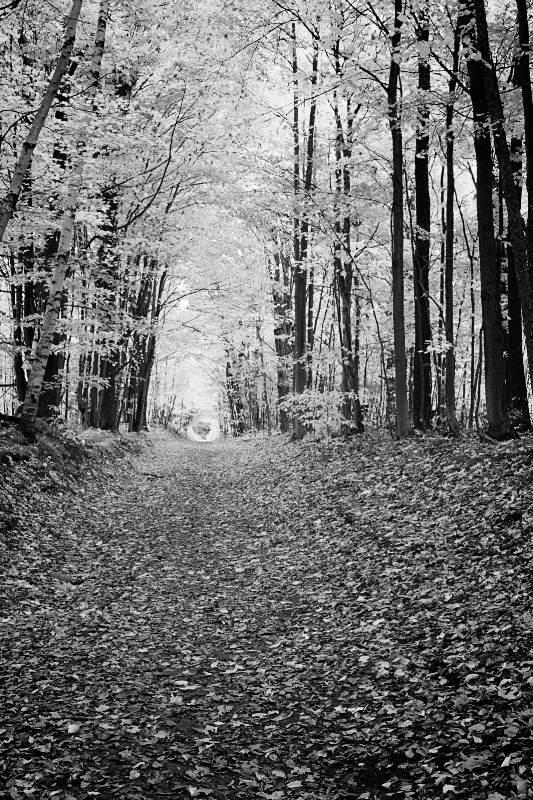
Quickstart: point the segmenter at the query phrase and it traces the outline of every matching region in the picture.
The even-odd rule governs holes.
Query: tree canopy
[[[351,434],[383,425],[402,438],[411,429],[451,432],[476,427],[499,440],[529,425],[528,372],[533,354],[533,308],[531,297],[533,162],[528,122],[532,117],[527,4],[521,0],[497,10],[469,0],[448,3],[246,2],[114,3],[86,0],[72,4],[12,3],[3,9],[0,67],[4,92],[0,156],[3,202],[1,349],[3,410],[31,432],[37,417],[64,418],[90,427],[143,429],[149,418],[182,426],[196,413],[187,381],[196,374],[202,388],[195,404],[211,405],[226,431],[270,430]]]

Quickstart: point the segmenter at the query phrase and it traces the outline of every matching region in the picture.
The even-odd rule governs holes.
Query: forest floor
[[[184,798],[298,800],[457,797],[484,800],[533,797],[533,495],[533,440],[497,445],[473,439],[455,441],[430,437],[398,444],[373,434],[347,444],[291,444],[284,438],[199,444],[156,433],[143,439],[142,451],[95,457],[72,474],[33,459],[2,468],[4,519],[0,647],[0,798],[56,800]]]

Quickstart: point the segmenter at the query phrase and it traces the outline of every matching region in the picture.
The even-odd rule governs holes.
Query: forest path
[[[436,450],[369,439],[344,447],[296,446],[277,440],[201,444],[155,435],[153,450],[128,462],[116,462],[72,499],[67,497],[40,566],[22,581],[7,618],[10,628],[3,734],[10,736],[5,758],[6,797],[47,799],[207,797],[330,800],[338,798],[441,797],[445,785],[461,796],[486,800],[488,788],[507,790],[522,773],[500,766],[507,755],[529,748],[531,716],[519,714],[533,707],[530,650],[533,626],[528,614],[531,573],[528,551],[531,511],[520,493],[531,479],[532,466],[510,455],[515,470],[505,485],[509,462],[475,461],[466,469],[454,442]],[[488,779],[471,781],[479,765]]]

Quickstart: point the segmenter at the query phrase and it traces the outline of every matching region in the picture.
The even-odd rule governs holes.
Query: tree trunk
[[[508,304],[507,380],[507,401],[517,422],[526,427],[531,425],[527,395],[527,387],[524,366],[522,318],[522,311],[512,247],[507,247],[508,278],[507,282]],[[513,84],[521,87],[524,122],[524,138],[526,154],[526,185],[528,210],[526,236],[527,255],[530,278],[533,283],[533,96],[529,61],[531,49],[527,4],[524,0],[516,0],[519,49]],[[515,181],[521,197],[522,173],[522,141],[514,137],[511,141],[511,158]]]
[[[140,383],[137,398],[137,402],[136,411],[133,422],[132,431],[138,433],[147,427],[147,408],[149,389],[152,371],[155,355],[155,336],[151,333],[147,340],[145,358],[139,376]]]
[[[352,333],[352,291],[354,279],[351,249],[351,218],[350,214],[351,182],[350,170],[352,113],[349,101],[347,103],[347,133],[344,133],[341,115],[338,105],[336,92],[334,94],[334,111],[336,127],[336,191],[338,199],[336,206],[334,257],[334,270],[338,301],[338,323],[342,362],[342,390],[344,394],[343,413],[345,421],[342,427],[344,436],[363,432],[359,394],[359,385],[358,362],[355,357]],[[341,78],[339,51],[339,42],[337,41],[335,51],[336,77]]]
[[[34,151],[52,105],[57,95],[62,80],[68,70],[71,56],[76,36],[76,30],[82,6],[82,0],[74,0],[67,21],[64,40],[57,63],[27,136],[15,167],[8,192],[2,201],[0,207],[0,242],[2,241],[8,224],[14,213],[27,174],[30,167]]]
[[[505,250],[506,277],[505,288],[507,299],[507,306],[506,310],[507,324],[504,328],[506,359],[506,400],[509,413],[513,422],[526,428],[530,427],[530,420],[527,393],[527,387],[524,366],[522,316],[521,306],[512,247],[507,243]],[[512,164],[515,181],[521,197],[522,173],[522,138],[512,137],[511,142]],[[504,244],[502,236],[502,248]]]
[[[393,189],[392,208],[392,279],[395,377],[396,433],[399,438],[405,438],[409,430],[405,338],[404,281],[404,220],[403,197],[403,141],[401,125],[401,108],[398,88],[400,73],[400,51],[401,29],[403,22],[403,0],[394,0],[395,15],[394,24],[394,32],[391,36],[391,58],[388,87],[388,118],[392,141],[392,185]]]
[[[307,389],[312,389],[313,384],[312,363],[312,357],[314,345],[314,283],[314,269],[311,265],[309,269],[308,279],[307,300],[307,340],[306,345],[307,351],[306,368],[307,372],[306,379],[306,383]]]
[[[446,210],[444,294],[445,298],[445,331],[447,348],[445,358],[445,397],[447,425],[451,433],[457,434],[459,429],[456,416],[455,381],[455,371],[454,308],[453,280],[454,272],[454,207],[455,185],[454,162],[454,147],[455,137],[453,128],[455,96],[459,66],[460,31],[458,24],[454,34],[454,43],[452,73],[448,86],[449,98],[446,107]]]
[[[238,384],[235,377],[233,367],[232,360],[228,352],[226,366],[226,388],[230,413],[230,421],[234,436],[242,435],[245,431],[244,414],[244,408]]]
[[[136,330],[134,336],[130,359],[133,365],[131,369],[130,380],[129,400],[128,405],[133,408],[133,414],[131,430],[137,433],[146,428],[147,420],[148,397],[152,371],[155,359],[156,337],[154,333],[146,333]],[[132,315],[139,321],[143,319],[150,323],[153,329],[157,324],[163,307],[163,296],[168,273],[165,268],[158,278],[157,272],[159,268],[157,260],[151,260],[150,268],[145,278],[145,284],[139,289],[135,310]],[[125,364],[121,364],[114,371],[115,380],[114,384],[117,401],[117,412],[115,418],[118,424],[120,414],[118,400],[120,392],[116,381],[116,377]]]
[[[295,211],[293,222],[294,297],[294,351],[293,374],[293,390],[295,394],[303,392],[306,386],[306,367],[304,362],[306,342],[306,326],[307,322],[306,307],[307,275],[302,263],[300,247],[301,225],[299,208],[301,203],[300,152],[299,107],[298,69],[296,31],[296,24],[292,22],[292,42],[293,102],[293,188]],[[293,421],[293,438],[301,439],[305,432],[304,426],[295,414]]]
[[[64,334],[55,332],[53,337],[52,350],[48,359],[44,375],[42,388],[39,400],[39,404],[38,413],[40,417],[48,418],[57,416],[61,402],[62,390],[62,373],[65,363],[65,352],[58,349],[65,340]]]
[[[318,42],[315,37],[313,41],[313,55],[311,85],[312,92],[308,127],[306,160],[304,173],[303,192],[304,211],[301,220],[295,220],[295,236],[294,259],[295,263],[294,282],[294,394],[300,394],[307,388],[309,367],[307,349],[308,334],[307,327],[307,263],[309,236],[309,218],[314,162],[315,132],[317,103],[314,92],[318,76]],[[293,23],[293,60],[294,104],[293,130],[294,136],[294,189],[295,199],[299,197],[300,189],[299,164],[300,160],[298,110],[298,67],[297,63],[295,27]],[[293,425],[293,439],[303,439],[305,427],[296,414]],[[298,226],[300,235],[297,243]]]
[[[12,283],[10,287],[12,316],[13,322],[13,339],[15,350],[13,363],[18,402],[22,403],[25,396],[27,385],[26,375],[24,369],[24,351],[25,347],[24,332],[22,324],[24,316],[24,308],[23,287],[19,282],[15,285]],[[15,259],[14,255],[10,255],[11,267],[11,276],[16,275]]]
[[[95,425],[103,430],[117,431],[119,426],[120,406],[120,400],[117,383],[117,378],[119,367],[118,359],[110,359],[108,355],[100,360],[100,374],[105,383],[99,394],[98,411],[98,417]]]
[[[431,338],[429,299],[429,273],[431,205],[429,182],[429,109],[427,103],[427,96],[431,88],[429,56],[429,22],[427,5],[423,5],[420,10],[416,34],[420,49],[418,61],[418,86],[417,129],[415,149],[415,178],[416,226],[414,258],[415,340],[413,383],[413,426],[421,431],[429,429],[431,422],[431,398],[432,392],[431,355],[428,349]],[[423,47],[428,49],[427,55]]]
[[[503,351],[503,335],[501,311],[500,278],[495,238],[493,203],[493,166],[489,114],[483,61],[469,57],[467,63],[473,112],[474,140],[477,174],[476,190],[482,313],[483,322],[486,410],[489,436],[498,439],[504,438],[509,435],[510,424],[505,401],[505,367]],[[459,21],[462,31],[463,45],[472,53],[476,46],[476,26],[469,6],[462,5]]]
[[[524,368],[522,324],[521,315],[521,304],[520,300],[512,247],[507,247],[507,309],[508,317],[506,373],[506,380],[507,402],[508,408],[513,417],[513,421],[528,429],[531,424],[529,412],[526,381]]]
[[[276,242],[273,255],[274,263],[274,269],[272,289],[273,296],[275,325],[274,330],[274,339],[277,358],[277,384],[278,402],[282,401],[290,391],[289,363],[292,358],[292,344],[293,326],[290,318],[291,302],[290,279],[290,262]],[[281,408],[279,414],[281,432],[288,432],[291,428],[291,419],[285,408]]]
[[[74,231],[76,208],[81,187],[83,168],[88,137],[88,130],[81,130],[78,145],[78,150],[74,164],[63,218],[57,256],[52,278],[48,303],[42,326],[40,339],[34,355],[34,359],[22,412],[22,423],[25,430],[31,433],[34,427],[40,396],[48,359],[52,349],[54,336],[61,307],[63,288],[68,266]],[[109,0],[102,0],[100,8],[90,73],[90,80],[87,92],[88,97],[87,112],[93,111],[93,103],[98,89],[109,7]]]
[[[528,253],[521,210],[520,195],[514,179],[511,157],[504,126],[505,117],[497,79],[490,52],[484,0],[474,0],[480,59],[476,61],[483,73],[485,89],[492,123],[494,142],[507,209],[509,235],[514,255],[515,268],[521,303],[529,374],[533,376],[533,299],[531,266],[528,262]]]
[[[87,416],[87,423],[88,427],[98,427],[100,407],[100,381],[98,380],[102,375],[100,352],[94,350],[91,355],[90,365],[91,369],[90,375],[94,378],[89,388],[88,394],[89,400],[89,412]]]
[[[531,51],[528,15],[527,0],[516,0],[517,12],[518,43],[519,47],[518,73],[513,83],[521,86],[523,112],[524,120],[524,138],[526,157],[526,181],[528,214],[527,219],[527,252],[531,275],[533,262],[533,95],[530,68],[530,59]],[[521,185],[517,183],[517,188]]]

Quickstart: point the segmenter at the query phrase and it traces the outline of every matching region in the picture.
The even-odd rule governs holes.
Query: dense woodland
[[[533,500],[532,372],[533,362],[533,104],[528,1],[324,0],[0,0],[0,797],[12,800],[204,800],[526,800],[533,797]]]
[[[309,430],[349,435],[370,426],[387,426],[401,438],[410,431],[477,429],[499,440],[529,426],[528,375],[533,363],[533,108],[528,0],[485,5],[483,0],[451,2],[238,2],[121,2],[86,0],[48,4],[13,0],[1,7],[0,64],[3,102],[0,133],[1,219],[0,381],[5,413],[31,433],[37,417],[64,419],[93,428],[142,430],[149,418],[180,427],[195,411],[182,392],[190,368],[202,373],[218,415],[235,434],[259,429],[290,431],[299,439]]]

